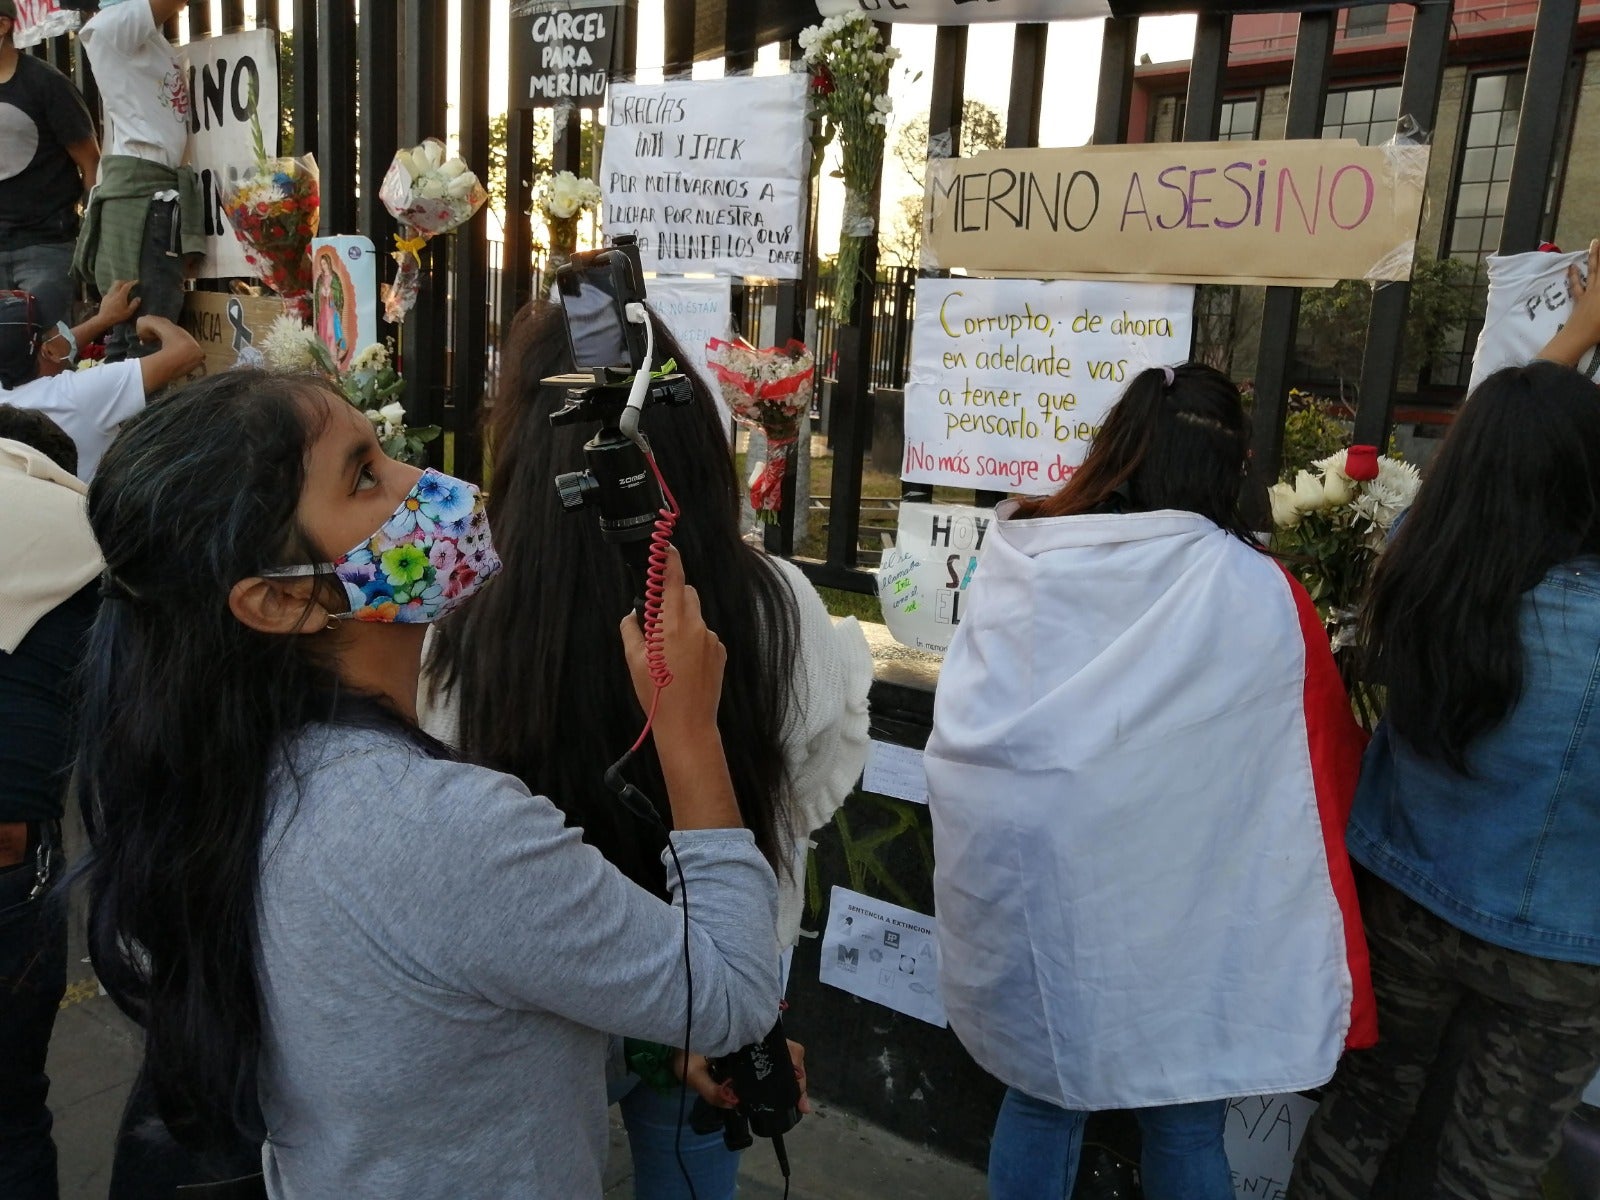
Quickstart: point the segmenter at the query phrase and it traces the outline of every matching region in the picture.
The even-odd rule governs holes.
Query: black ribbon
[[[237,296],[230,296],[227,305],[227,318],[234,332],[232,348],[236,355],[248,345],[253,345],[253,335],[244,323],[242,303]]]

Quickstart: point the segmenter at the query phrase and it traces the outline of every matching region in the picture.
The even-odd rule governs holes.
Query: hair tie
[[[1161,369],[1164,375],[1165,381],[1165,387],[1168,389],[1172,388],[1175,382],[1175,373],[1172,367],[1168,366],[1162,366]]]
[[[99,595],[102,599],[132,602],[135,598],[134,594],[107,570],[103,571],[100,578]]]

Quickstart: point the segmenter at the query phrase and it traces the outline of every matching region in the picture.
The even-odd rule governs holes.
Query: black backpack
[[[31,292],[14,291],[0,291],[0,386],[10,390],[30,381],[36,376],[40,334],[36,302]]]

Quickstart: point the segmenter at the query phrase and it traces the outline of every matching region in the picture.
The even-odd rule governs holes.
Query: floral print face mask
[[[335,618],[388,623],[427,624],[455,610],[503,565],[492,544],[479,488],[430,468],[424,472],[392,516],[375,534],[331,563],[262,570],[262,577],[333,575],[343,583],[350,611],[330,615]]]

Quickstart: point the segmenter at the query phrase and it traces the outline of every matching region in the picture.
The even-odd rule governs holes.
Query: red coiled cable
[[[661,690],[672,682],[672,675],[666,661],[663,639],[661,614],[671,539],[681,511],[652,453],[646,452],[646,458],[661,490],[665,502],[654,525],[647,562],[644,603],[643,630],[648,666],[655,689],[645,724],[628,754],[637,752],[651,732]]]

